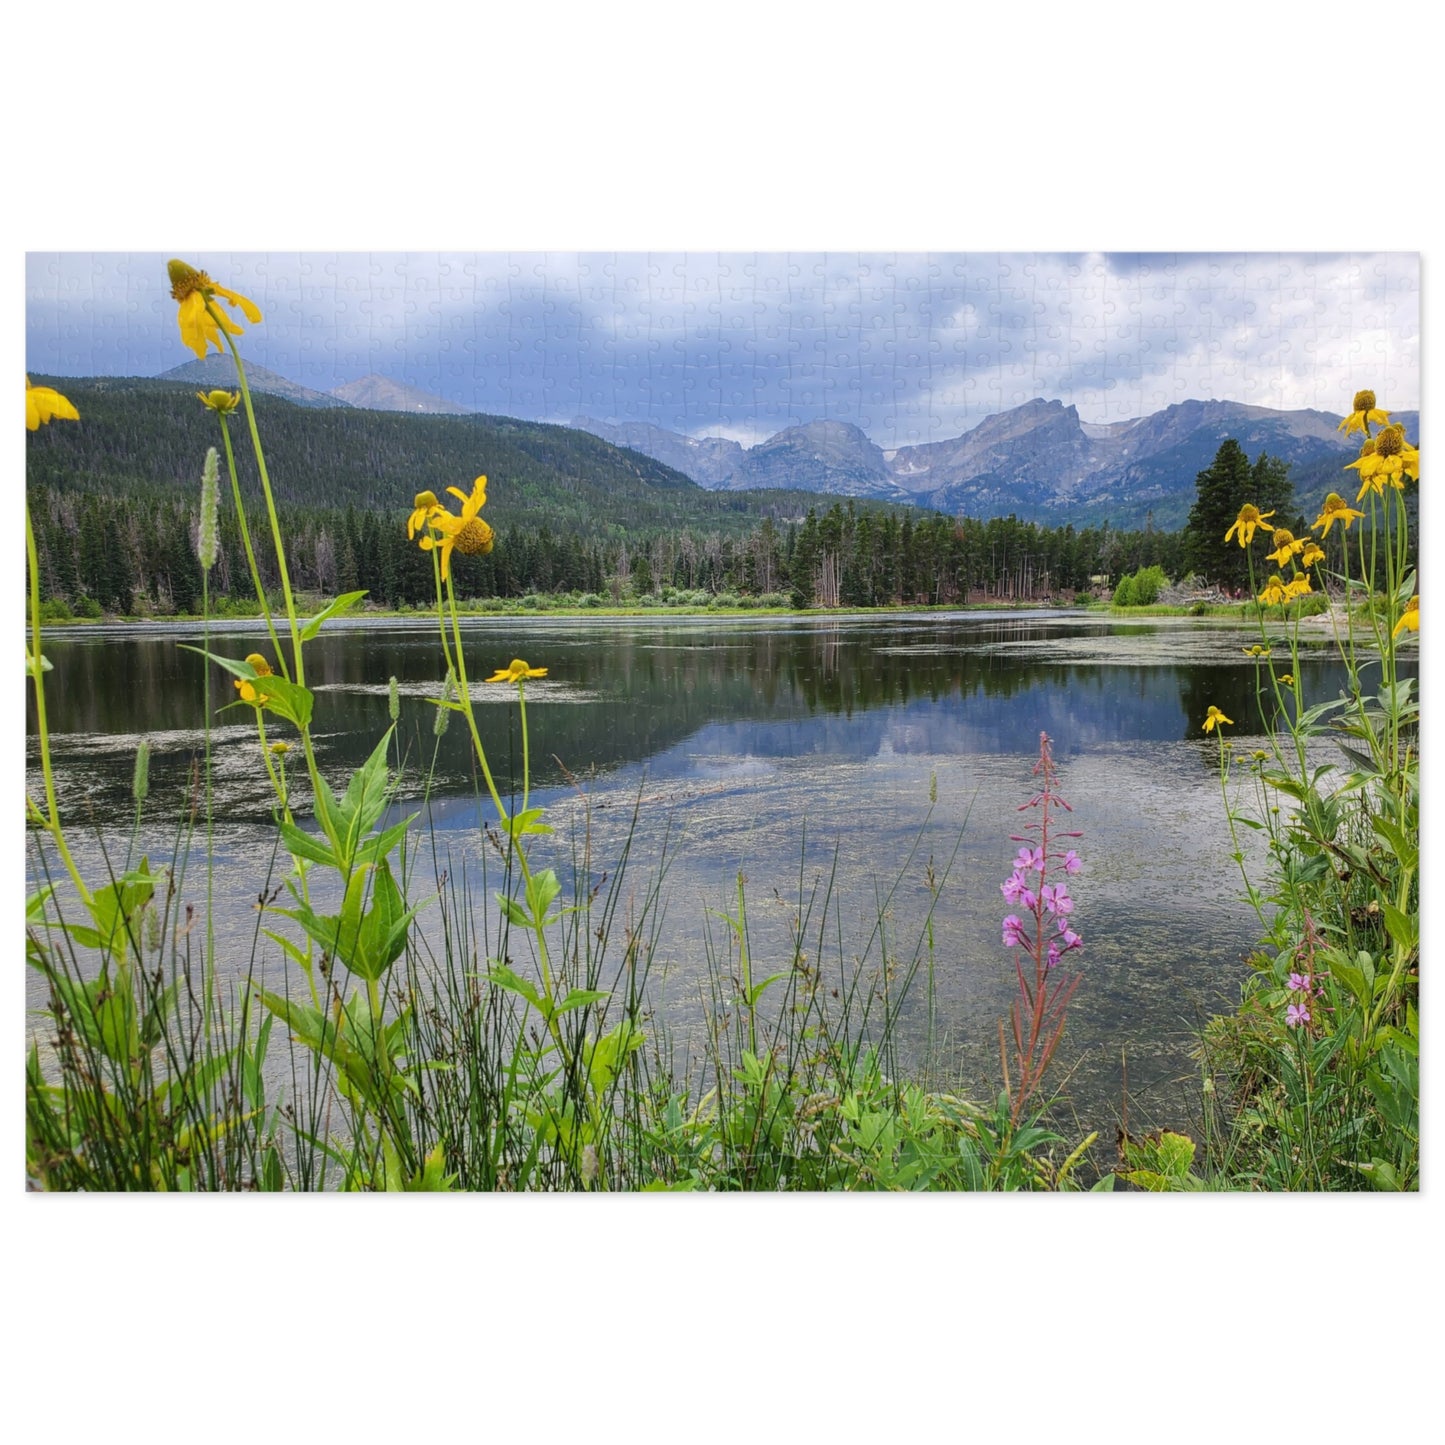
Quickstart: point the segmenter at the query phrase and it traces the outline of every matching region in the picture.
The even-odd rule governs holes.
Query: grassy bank
[[[1068,879],[1087,863],[1042,734],[1033,784],[1000,842],[1001,939],[1015,967],[1017,997],[998,1025],[998,1092],[970,1101],[898,1049],[898,1018],[922,990],[933,1019],[933,910],[947,906],[948,865],[926,867],[932,908],[910,947],[893,938],[888,904],[915,857],[878,885],[871,929],[850,937],[833,881],[795,888],[791,947],[779,957],[755,956],[743,877],[728,909],[708,915],[708,998],[697,1037],[671,1038],[648,986],[667,915],[666,866],[637,881],[629,861],[635,839],[666,837],[668,818],[640,797],[620,857],[596,859],[587,821],[566,840],[570,868],[545,867],[538,843],[554,826],[532,800],[526,684],[549,670],[515,657],[486,678],[469,677],[460,620],[474,614],[679,617],[698,604],[611,610],[597,593],[554,611],[546,597],[459,604],[450,561],[493,547],[484,475],[446,504],[425,490],[396,525],[430,559],[436,595],[429,619],[440,645],[434,734],[464,728],[478,775],[482,876],[454,870],[424,817],[433,775],[421,764],[421,810],[389,823],[406,767],[397,741],[398,698],[368,760],[338,789],[320,775],[311,736],[319,699],[306,685],[307,646],[362,594],[321,601],[294,591],[282,561],[279,596],[261,586],[251,534],[287,556],[243,365],[219,307],[255,308],[179,262],[171,265],[184,339],[201,354],[225,332],[242,391],[209,393],[265,635],[243,659],[211,651],[209,633],[246,610],[210,611],[223,461],[212,447],[201,469],[202,654],[230,677],[225,700],[250,711],[273,799],[274,845],[249,956],[220,970],[210,919],[215,877],[209,722],[190,815],[165,863],[135,853],[148,793],[148,754],[136,757],[133,818],[97,819],[100,829],[131,840],[90,877],[77,866],[51,764],[36,545],[27,507],[30,648],[27,656],[43,788],[26,802],[36,890],[27,901],[26,958],[47,984],[47,1020],[32,1030],[26,1070],[27,1181],[41,1189],[450,1190],[1112,1189],[1414,1188],[1418,1179],[1418,703],[1398,664],[1399,633],[1419,627],[1401,494],[1413,449],[1392,437],[1397,467],[1364,472],[1375,529],[1357,575],[1329,579],[1372,605],[1346,615],[1347,697],[1313,702],[1300,693],[1299,631],[1319,559],[1282,529],[1267,531],[1277,572],[1237,614],[1258,624],[1256,689],[1274,723],[1267,749],[1236,759],[1217,706],[1200,723],[1219,738],[1219,771],[1244,893],[1260,918],[1261,941],[1239,1014],[1212,1022],[1201,1040],[1203,1134],[1123,1138],[1117,1169],[1051,1125],[1052,1066],[1085,958]],[[520,806],[497,789],[473,702],[496,685],[513,696],[522,757]],[[229,428],[247,426],[264,505],[247,518]],[[80,419],[57,392],[27,388],[28,426]],[[1246,873],[1238,829],[1269,834],[1266,877]],[[1341,745],[1349,770],[1319,770],[1307,751],[1321,737]],[[1317,528],[1363,517],[1331,495]],[[1236,525],[1247,548],[1262,518],[1247,507]],[[736,599],[739,615],[786,615]]]

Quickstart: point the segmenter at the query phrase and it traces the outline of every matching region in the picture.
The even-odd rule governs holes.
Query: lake
[[[1265,725],[1254,700],[1257,667],[1241,650],[1258,636],[1232,624],[1058,611],[768,618],[526,619],[490,616],[464,620],[469,676],[480,679],[517,656],[550,671],[527,689],[535,801],[550,807],[561,873],[586,795],[593,822],[594,870],[618,855],[640,796],[644,811],[628,872],[640,897],[667,844],[666,919],[651,978],[657,1009],[682,1038],[701,1016],[706,932],[723,941],[713,910],[734,909],[737,872],[746,874],[755,978],[783,958],[799,894],[836,872],[843,955],[863,956],[884,895],[890,947],[907,960],[918,946],[930,897],[924,870],[948,871],[934,917],[933,1069],[981,1099],[998,1090],[997,1023],[1015,993],[1010,954],[1000,944],[1001,896],[1041,731],[1049,733],[1084,868],[1072,881],[1082,976],[1056,1069],[1081,1126],[1101,1128],[1105,1163],[1127,1084],[1130,1127],[1189,1125],[1199,1086],[1190,1030],[1236,1000],[1259,924],[1244,902],[1220,793],[1217,742],[1199,727],[1211,703],[1236,721],[1228,734],[1246,761]],[[47,693],[59,798],[86,876],[123,863],[131,839],[133,755],[142,738],[152,747],[150,794],[134,845],[157,865],[171,861],[191,810],[203,723],[203,660],[177,644],[201,642],[199,625],[78,628],[46,636]],[[433,621],[333,623],[306,651],[318,764],[338,787],[388,727],[388,677],[399,680],[406,799],[426,797],[440,866],[477,876],[482,858],[477,777],[460,717],[437,744],[432,729],[442,656]],[[240,971],[255,938],[257,896],[278,884],[269,793],[250,708],[230,708],[213,719],[217,932]],[[473,685],[498,787],[521,786],[515,688]],[[1345,679],[1324,631],[1313,633],[1301,671],[1310,701],[1336,696]],[[904,1040],[918,1062],[928,1050],[928,1009],[922,976],[904,1012]],[[212,631],[211,650],[238,657],[261,647],[259,627],[229,623]],[[185,892],[200,912],[206,894],[196,841]],[[273,982],[284,968],[280,951],[262,939],[263,964]],[[217,707],[235,695],[219,668],[211,681]],[[41,792],[31,718],[30,787]],[[40,1008],[44,993],[32,973],[28,1003]],[[428,876],[413,896],[436,891]]]

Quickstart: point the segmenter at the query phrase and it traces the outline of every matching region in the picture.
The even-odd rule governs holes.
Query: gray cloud
[[[326,391],[373,370],[484,411],[564,422],[579,414],[755,440],[789,424],[825,417],[857,423],[884,447],[954,436],[990,414],[1041,395],[1075,404],[1086,422],[1121,421],[1194,396],[1342,412],[1356,389],[1370,384],[1400,410],[1419,406],[1419,264],[1413,254],[1358,255],[958,254],[510,254],[225,253],[187,258],[262,306],[265,323],[246,332],[245,355],[304,384]],[[46,374],[153,375],[189,359],[179,340],[162,255],[37,253],[27,257],[27,366]]]

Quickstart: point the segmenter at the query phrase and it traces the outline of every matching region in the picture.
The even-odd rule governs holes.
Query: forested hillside
[[[490,556],[454,558],[458,593],[467,598],[567,591],[618,600],[672,590],[790,598],[798,606],[956,602],[974,596],[1040,599],[1155,562],[1176,572],[1180,540],[1170,533],[1044,526],[1007,517],[984,522],[863,501],[820,507],[821,499],[791,492],[708,492],[664,465],[574,429],[489,417],[424,416],[345,409],[303,409],[270,396],[255,397],[288,548],[288,569],[297,588],[331,594],[363,587],[378,605],[426,605],[434,595],[431,562],[404,533],[413,495],[490,477],[486,516],[498,535]],[[194,549],[201,468],[206,449],[219,441],[217,421],[188,388],[150,380],[62,380],[81,415],[80,425],[46,428],[28,438],[28,492],[36,525],[44,597],[83,612],[196,611],[202,581]],[[230,429],[264,583],[275,587],[280,577],[259,517],[260,497],[247,428],[238,414]],[[250,592],[238,520],[223,483],[221,552],[211,588],[221,598]]]

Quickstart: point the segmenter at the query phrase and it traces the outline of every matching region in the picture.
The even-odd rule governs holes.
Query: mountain
[[[347,406],[348,402],[334,395],[307,388],[252,362],[246,365],[247,382],[252,391],[278,396],[298,406],[316,408],[335,408]],[[179,382],[196,387],[236,389],[239,385],[233,358],[228,354],[210,353],[205,359],[189,362],[160,374],[155,380],[167,382]]]
[[[851,497],[910,502],[914,499],[890,477],[884,454],[858,427],[848,423],[826,420],[786,429],[745,452],[740,469],[727,484],[730,489],[794,489]]]
[[[643,422],[612,424],[581,416],[571,425],[671,466],[704,487],[714,490],[787,490],[909,503],[915,500],[891,478],[884,454],[856,425],[826,420],[789,428],[747,450],[734,441],[716,437],[692,438]]]
[[[735,448],[714,438],[691,439],[642,423],[602,431],[604,424],[581,419],[576,425],[668,463],[703,486],[728,489],[771,487],[909,502],[955,515],[983,519],[1011,514],[1047,523],[1143,525],[1149,517],[1162,530],[1182,526],[1194,501],[1196,476],[1210,465],[1222,441],[1233,437],[1253,460],[1263,451],[1287,461],[1302,505],[1347,482],[1340,469],[1357,453],[1357,441],[1338,432],[1338,418],[1316,410],[1285,411],[1218,400],[1187,400],[1142,418],[1107,424],[1083,423],[1074,406],[1039,398],[988,418],[954,439],[881,452],[860,429],[841,422],[819,422],[787,429],[751,449],[711,453],[728,463],[704,469],[696,460],[708,446]],[[1392,413],[1412,438],[1418,438],[1419,412]]]
[[[329,394],[352,406],[365,409],[426,414],[468,415],[471,409],[403,383],[374,373],[335,388]]]
[[[728,487],[741,465],[745,451],[737,442],[715,437],[699,439],[676,433],[642,422],[612,424],[581,416],[571,423],[574,428],[588,432],[618,446],[639,452],[683,473],[703,487],[717,489]]]

